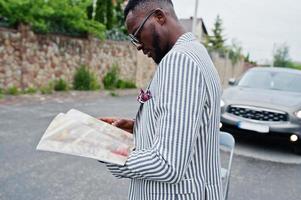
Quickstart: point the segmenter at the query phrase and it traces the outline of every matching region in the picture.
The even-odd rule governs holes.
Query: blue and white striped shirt
[[[220,168],[219,139],[220,106],[221,88],[218,75],[206,49],[195,38],[192,33],[186,33],[180,37],[174,46],[162,60],[149,86],[152,98],[140,106],[136,119],[134,130],[135,146],[135,151],[132,152],[124,166],[108,165],[112,174],[118,177],[131,179],[129,194],[129,200],[177,200],[181,199],[190,200],[222,200]]]

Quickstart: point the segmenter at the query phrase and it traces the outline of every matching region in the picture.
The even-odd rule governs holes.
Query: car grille
[[[275,111],[267,110],[265,109],[255,108],[244,106],[236,106],[230,105],[227,110],[227,112],[232,114],[238,116],[249,119],[261,121],[279,122],[283,122],[288,121],[288,114]]]

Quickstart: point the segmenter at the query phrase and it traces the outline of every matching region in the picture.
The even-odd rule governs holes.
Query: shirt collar
[[[194,33],[188,32],[186,33],[185,33],[181,36],[179,37],[174,46],[179,45],[186,42],[190,42],[196,40],[196,37],[192,34]]]

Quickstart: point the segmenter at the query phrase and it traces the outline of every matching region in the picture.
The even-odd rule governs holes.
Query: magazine
[[[52,121],[42,137],[37,147],[37,150],[49,151],[91,158],[101,161],[120,165],[124,165],[129,155],[134,147],[133,138],[132,134],[125,131],[77,110],[72,109],[65,114],[63,113],[58,114]]]

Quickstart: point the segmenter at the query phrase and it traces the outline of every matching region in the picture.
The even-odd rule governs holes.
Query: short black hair
[[[168,5],[172,7],[173,9],[173,4],[171,0],[129,0],[124,11],[124,19],[126,19],[129,13],[129,12],[134,10],[138,7],[144,5],[146,5],[146,7],[152,5],[160,5],[162,8],[164,5]]]

